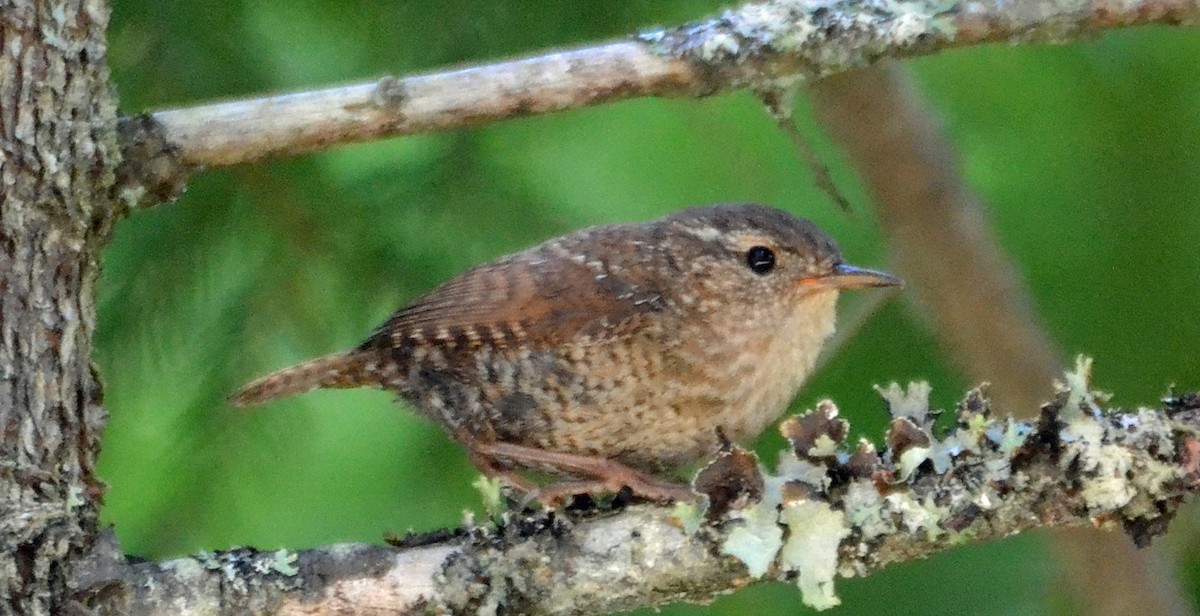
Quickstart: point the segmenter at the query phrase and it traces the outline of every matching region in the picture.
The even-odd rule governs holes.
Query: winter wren
[[[811,222],[759,204],[694,207],[648,223],[607,225],[584,229],[470,269],[403,308],[354,349],[311,360],[253,381],[231,399],[242,407],[322,388],[376,387],[396,392],[468,448],[472,461],[487,475],[502,477],[522,491],[536,488],[516,470],[535,469],[570,478],[536,490],[541,499],[630,487],[635,493],[659,499],[686,498],[687,488],[652,477],[715,453],[725,438],[743,442],[754,437],[782,413],[812,369],[823,342],[834,332],[836,298],[840,289],[899,285],[894,276],[845,264],[834,241]]]

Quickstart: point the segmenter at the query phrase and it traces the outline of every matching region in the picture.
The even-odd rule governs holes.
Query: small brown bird
[[[545,501],[579,493],[615,491],[626,485],[637,494],[663,500],[689,498],[688,488],[653,477],[715,453],[725,438],[740,442],[751,439],[780,416],[811,371],[823,343],[834,332],[835,302],[839,289],[901,285],[900,280],[888,274],[846,265],[834,240],[808,221],[764,205],[696,206],[648,223],[590,227],[470,269],[398,311],[358,347],[287,368],[252,382],[231,398],[237,406],[253,405],[319,388],[374,387],[394,391],[468,448],[472,462],[490,476],[498,476]],[[570,478],[540,489],[516,471],[541,470]]]

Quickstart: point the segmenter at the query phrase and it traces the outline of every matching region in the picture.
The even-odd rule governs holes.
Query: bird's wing
[[[417,342],[443,341],[458,346],[505,346],[520,343],[541,347],[552,346],[589,337],[595,339],[627,332],[649,313],[664,311],[666,304],[657,284],[647,275],[616,275],[609,270],[609,263],[582,257],[572,258],[532,251],[469,270],[397,312],[366,341],[361,348],[384,346],[401,347]]]

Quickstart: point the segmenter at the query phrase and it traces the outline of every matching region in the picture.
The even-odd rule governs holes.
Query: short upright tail
[[[349,388],[376,384],[368,367],[371,354],[356,350],[352,350],[319,357],[272,373],[251,382],[230,397],[230,402],[237,407],[251,406],[282,398],[300,394],[320,388]]]

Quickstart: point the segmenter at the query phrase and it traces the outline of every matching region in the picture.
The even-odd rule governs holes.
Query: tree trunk
[[[0,504],[0,612],[37,615],[71,613],[69,577],[74,562],[90,548],[96,534],[98,501],[104,486],[94,475],[97,441],[105,421],[98,382],[89,363],[95,319],[94,293],[99,253],[114,219],[113,172],[117,161],[115,104],[108,83],[105,36],[110,7],[102,0],[5,0],[0,3],[0,247]]]

